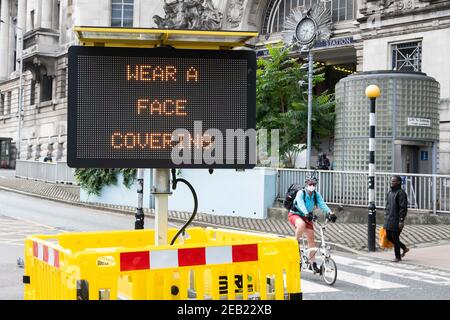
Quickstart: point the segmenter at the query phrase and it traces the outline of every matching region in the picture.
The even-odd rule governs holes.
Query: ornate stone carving
[[[426,7],[436,0],[360,0],[361,4],[359,8],[360,13],[365,16],[376,15],[395,14],[402,14],[410,10]]]
[[[244,4],[245,0],[231,0],[229,4],[227,15],[227,21],[231,23],[231,27],[236,28],[234,27],[238,27],[242,19],[244,8]]]
[[[165,0],[164,9],[165,13],[165,17],[163,18],[158,15],[153,15],[153,20],[159,28],[168,29],[189,29],[212,30],[217,30],[221,28],[223,15],[220,11],[215,8],[211,0]]]

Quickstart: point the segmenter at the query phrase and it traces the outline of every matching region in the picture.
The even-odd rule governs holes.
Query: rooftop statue
[[[223,15],[220,11],[215,8],[211,0],[164,0],[164,6],[165,16],[164,18],[157,15],[153,15],[153,20],[159,28],[168,29],[186,29],[209,30],[218,30],[221,28]]]

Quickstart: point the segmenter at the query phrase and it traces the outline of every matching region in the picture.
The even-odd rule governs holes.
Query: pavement
[[[438,225],[406,225],[400,238],[408,247],[412,249],[408,255],[409,260],[421,265],[438,267],[442,266],[446,270],[450,269],[450,257],[447,253],[450,248],[450,225],[442,224]],[[31,180],[15,178],[12,170],[0,170],[0,190],[10,191],[26,195],[83,207],[110,211],[134,215],[136,207],[80,202],[79,187],[74,185],[54,184]],[[328,224],[325,235],[326,241],[335,250],[392,260],[394,256],[393,250],[384,250],[377,247],[377,252],[367,253],[367,225],[359,223],[342,223]],[[269,233],[287,236],[293,236],[293,230],[288,221],[281,219],[257,219],[229,216],[224,216],[198,213],[191,225],[207,227],[221,227],[240,230]],[[190,212],[169,211],[169,221],[179,224],[186,222],[191,216]],[[154,217],[154,209],[144,209],[145,216]],[[377,226],[377,241],[378,239],[378,230],[380,226]]]
[[[445,245],[440,245],[417,247],[407,253],[404,259],[406,261],[410,264],[426,266],[431,267],[439,266],[439,268],[450,272],[450,243]],[[386,251],[378,251],[373,253],[367,254],[362,254],[369,256],[380,259],[392,260],[394,256],[393,250]]]
[[[80,232],[96,230],[121,230],[134,225],[134,216],[121,213],[113,213],[102,210],[94,210],[37,198],[10,192],[0,191],[0,258],[0,300],[22,300],[24,291],[22,280],[24,269],[19,267],[16,262],[19,257],[24,258],[24,239],[31,234],[58,234],[66,232]],[[338,265],[337,280],[333,286],[329,286],[317,275],[303,269],[301,275],[301,287],[304,300],[450,300],[450,271],[437,270],[436,268],[405,264],[396,264],[379,258],[340,252],[333,252],[332,257]],[[146,228],[153,229],[154,219],[148,218],[146,222]],[[433,247],[437,250],[445,250],[445,248]]]

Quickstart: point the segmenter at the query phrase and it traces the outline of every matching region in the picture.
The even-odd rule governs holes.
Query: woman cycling
[[[325,203],[320,193],[316,191],[316,187],[318,180],[315,176],[307,176],[305,180],[305,188],[298,191],[288,215],[289,222],[295,227],[295,236],[299,242],[304,232],[310,249],[316,247],[314,236],[313,211],[315,207],[319,207],[325,215],[328,220],[335,222],[336,220],[336,216]],[[311,251],[309,259],[312,261],[312,268],[315,273],[320,273],[320,269],[315,262],[314,252]]]

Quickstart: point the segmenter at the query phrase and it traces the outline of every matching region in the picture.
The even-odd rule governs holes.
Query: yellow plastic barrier
[[[27,237],[25,245],[25,299],[103,299],[163,299],[167,300],[206,299],[301,299],[299,257],[298,243],[295,239],[210,228],[189,228],[184,239],[178,239],[173,246],[154,246],[154,230],[121,231],[80,233],[69,233],[54,235],[39,235]],[[168,235],[171,240],[177,230],[170,229]]]

